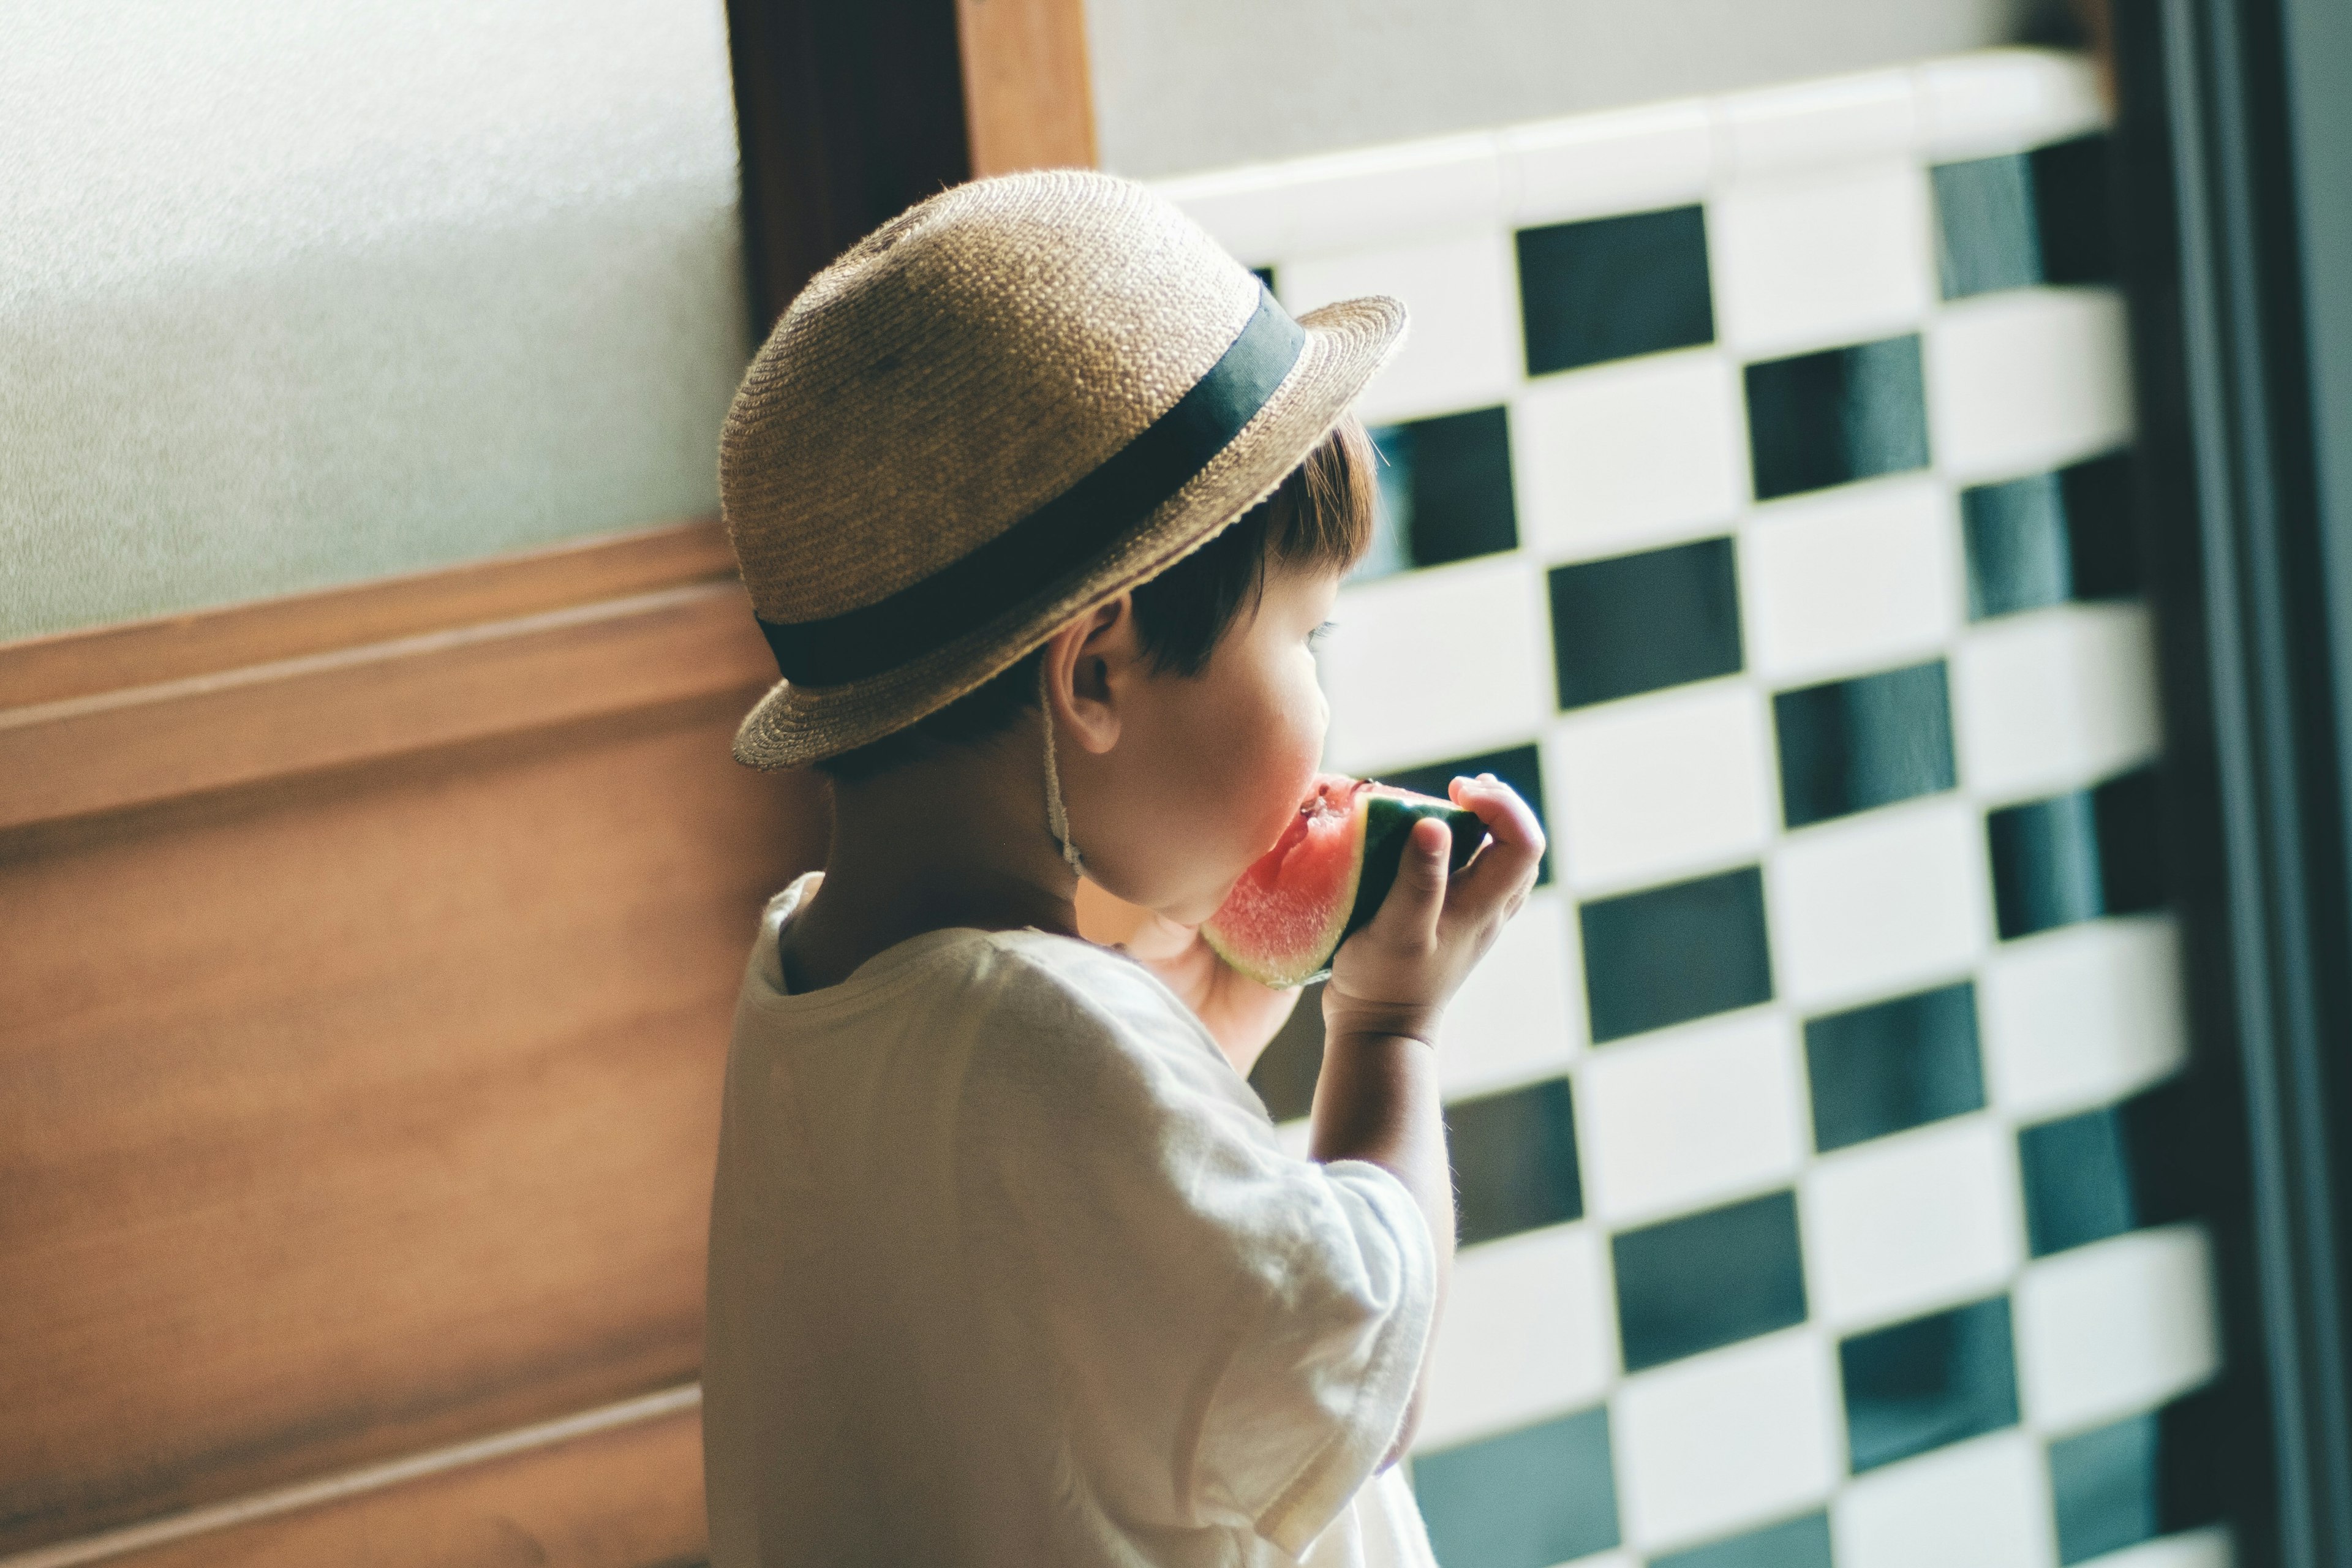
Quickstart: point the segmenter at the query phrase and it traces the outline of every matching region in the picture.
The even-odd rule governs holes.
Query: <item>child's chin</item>
[[[1206,921],[1221,908],[1232,885],[1228,883],[1209,894],[1190,896],[1177,900],[1158,911],[1166,919],[1174,923],[1193,928]]]

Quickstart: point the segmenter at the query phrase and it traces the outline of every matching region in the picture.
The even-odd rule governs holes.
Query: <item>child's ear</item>
[[[1131,597],[1123,594],[1063,628],[1047,646],[1045,655],[1045,688],[1054,706],[1053,719],[1070,742],[1093,753],[1108,752],[1118,740],[1128,679],[1139,654]]]

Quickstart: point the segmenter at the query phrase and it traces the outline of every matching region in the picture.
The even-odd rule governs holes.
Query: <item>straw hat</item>
[[[941,707],[1010,666],[1078,614],[1158,574],[1269,493],[1331,427],[1402,335],[1404,309],[1385,297],[1331,304],[1294,321],[1252,276],[1173,205],[1132,182],[1067,169],[976,181],[926,200],[866,237],[806,286],[756,357],[730,410],[719,446],[722,510],[757,615],[784,676],[740,725],[736,759],[762,769],[805,764],[873,742]]]

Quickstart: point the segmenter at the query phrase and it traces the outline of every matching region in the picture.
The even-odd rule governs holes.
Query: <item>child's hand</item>
[[[1435,1045],[1441,1011],[1528,895],[1545,849],[1545,837],[1531,811],[1515,792],[1490,773],[1453,780],[1449,793],[1455,805],[1477,814],[1492,838],[1465,868],[1448,879],[1449,834],[1441,823],[1417,822],[1408,840],[1395,882],[1371,921],[1340,946],[1324,997],[1327,1033],[1407,1037]]]
[[[1089,880],[1079,880],[1076,910],[1080,935],[1099,944],[1118,947],[1145,965],[1199,1016],[1237,1072],[1246,1076],[1266,1046],[1289,1017],[1301,994],[1297,990],[1275,990],[1250,980],[1229,968],[1192,926],[1182,925],[1108,894]]]

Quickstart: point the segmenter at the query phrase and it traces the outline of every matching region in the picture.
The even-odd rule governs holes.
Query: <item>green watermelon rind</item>
[[[1372,920],[1392,887],[1413,824],[1425,816],[1444,820],[1452,836],[1448,869],[1458,870],[1475,855],[1486,835],[1485,825],[1475,813],[1446,804],[1402,799],[1375,793],[1368,798],[1365,837],[1358,885],[1350,914],[1331,952],[1324,960],[1323,974],[1340,943]]]

